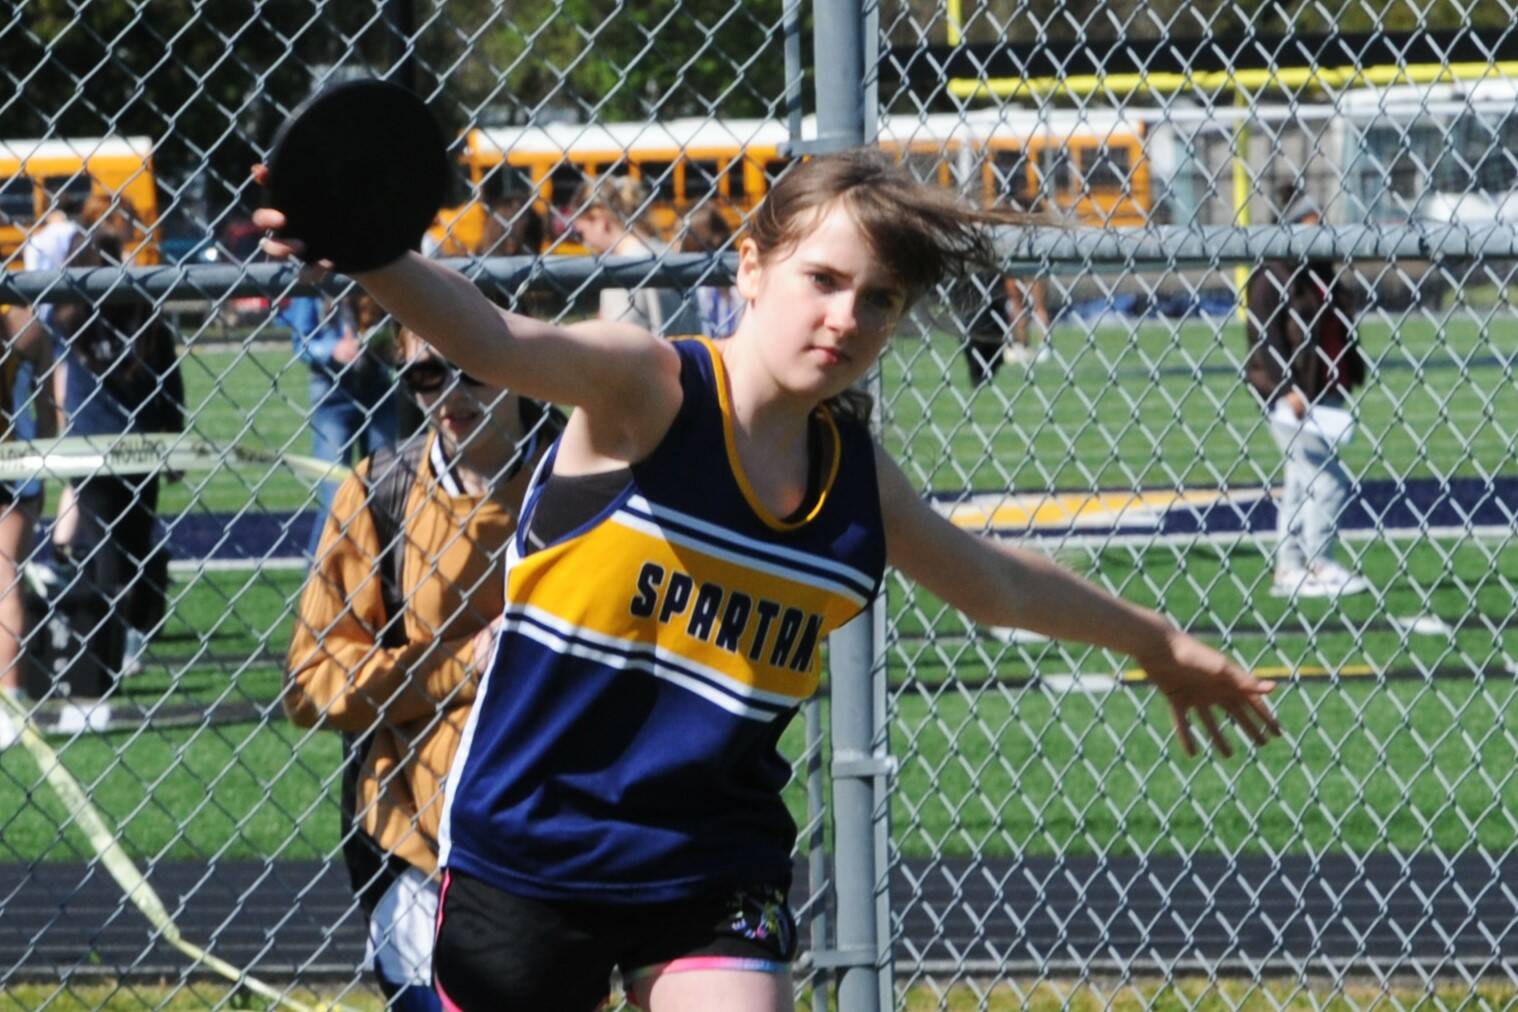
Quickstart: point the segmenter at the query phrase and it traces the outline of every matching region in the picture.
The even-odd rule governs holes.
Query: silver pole
[[[835,859],[834,876],[837,904],[835,947],[828,961],[838,968],[838,1012],[880,1012],[879,959],[875,891],[879,876],[873,836],[875,801],[873,673],[875,632],[873,607],[832,635],[830,645],[830,676]],[[814,0],[814,60],[818,139],[807,149],[815,154],[858,146],[865,141],[863,0]]]

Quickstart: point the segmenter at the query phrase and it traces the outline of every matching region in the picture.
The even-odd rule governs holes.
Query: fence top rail
[[[1429,260],[1447,258],[1486,260],[1518,259],[1518,223],[1475,226],[1454,225],[1160,226],[1134,230],[1048,227],[1000,229],[998,241],[1008,272],[1132,266],[1209,266],[1256,263],[1266,259],[1391,260]],[[190,299],[217,299],[259,294],[281,296],[322,292],[337,294],[348,288],[348,279],[333,274],[315,285],[301,280],[297,265],[261,263],[74,268],[56,271],[0,272],[0,303]],[[532,257],[452,258],[441,261],[465,273],[481,288],[496,294],[541,290],[576,293],[645,285],[687,287],[730,283],[737,266],[737,254],[678,253],[654,257]]]

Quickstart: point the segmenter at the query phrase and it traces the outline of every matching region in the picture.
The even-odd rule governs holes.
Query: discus
[[[420,98],[400,86],[379,79],[339,83],[308,99],[278,131],[268,163],[270,204],[287,217],[280,237],[301,240],[308,261],[329,260],[337,270],[349,274],[383,267],[416,248],[444,202],[449,166],[442,130]]]

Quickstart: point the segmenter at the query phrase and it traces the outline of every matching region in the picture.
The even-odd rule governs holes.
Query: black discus
[[[362,80],[333,85],[307,100],[277,134],[268,164],[270,204],[288,219],[281,236],[302,240],[310,261],[327,260],[347,274],[382,267],[417,247],[444,200],[449,168],[442,130],[420,98],[400,86],[380,80]]]

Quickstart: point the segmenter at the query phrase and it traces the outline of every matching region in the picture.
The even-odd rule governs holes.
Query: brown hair
[[[1000,272],[1000,263],[988,225],[1030,225],[1043,220],[1038,216],[1003,208],[976,208],[959,199],[954,193],[915,179],[905,168],[875,148],[857,148],[811,159],[788,170],[746,222],[747,235],[755,241],[762,262],[791,249],[812,230],[829,207],[839,201],[847,208],[874,254],[905,287],[908,307],[948,276],[980,270]],[[832,413],[867,423],[873,400],[860,389],[849,389],[825,402]]]
[[[571,206],[576,214],[595,208],[603,209],[630,230],[647,239],[652,233],[642,219],[650,198],[650,191],[643,181],[624,174],[605,174],[584,181],[576,190]]]
[[[546,228],[542,214],[523,197],[513,195],[498,200],[490,206],[481,247],[484,254],[490,256],[536,255],[541,252],[546,234]]]
[[[916,180],[905,168],[874,148],[859,148],[812,159],[790,169],[772,189],[747,222],[747,235],[755,241],[762,260],[789,249],[807,235],[832,203],[843,202],[878,259],[906,287],[909,306],[947,276],[979,270],[1000,271],[1000,263],[988,225],[1034,224],[1038,217],[1003,208],[977,208],[962,201],[953,192]]]
[[[696,253],[721,251],[733,237],[733,229],[718,208],[709,202],[691,211],[685,222],[685,233],[681,245],[682,251]]]

